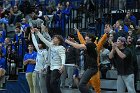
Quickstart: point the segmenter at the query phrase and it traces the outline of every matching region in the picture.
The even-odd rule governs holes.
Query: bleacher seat
[[[0,89],[0,93],[7,93],[7,90],[5,89]]]
[[[117,79],[117,71],[115,70],[108,70],[106,74],[106,78]]]
[[[116,87],[117,83],[117,80],[113,80],[101,79],[101,89],[108,89],[112,90],[117,89],[117,85]]]
[[[137,88],[136,87],[137,91],[140,91],[140,81],[139,82],[137,82]],[[140,93],[140,92],[139,93]]]

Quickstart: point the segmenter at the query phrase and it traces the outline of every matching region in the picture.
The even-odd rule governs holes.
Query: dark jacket
[[[79,53],[78,49],[75,48],[71,46],[69,46],[66,51],[66,64],[74,64],[78,65],[79,63]]]

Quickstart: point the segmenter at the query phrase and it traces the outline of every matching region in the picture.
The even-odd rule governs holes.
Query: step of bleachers
[[[5,89],[0,89],[0,93],[7,93],[7,90]]]
[[[25,76],[25,72],[19,72],[18,76],[18,80],[7,80],[6,85],[6,89],[8,90],[0,90],[0,93],[29,93],[29,89],[27,81]],[[117,83],[117,79],[112,78],[112,79],[110,78],[106,78],[108,79],[101,79],[101,88],[102,92],[100,93],[116,93],[117,88],[117,84],[115,83]],[[80,93],[78,89],[74,89],[64,88],[63,90],[62,88],[62,93]],[[138,82],[137,85],[137,93],[140,93],[140,82]],[[108,71],[110,72],[110,76],[115,76],[114,72],[116,71]],[[93,93],[95,93],[94,91]],[[114,75],[111,75],[112,74]],[[8,92],[5,92],[6,91]]]
[[[19,72],[18,78],[18,82],[17,82],[19,87],[18,87],[20,92],[18,93],[29,93],[29,89],[28,84],[26,79],[25,72]]]
[[[6,85],[7,93],[20,93],[19,90],[19,89],[18,86],[19,88],[17,81],[18,80],[7,80]]]
[[[117,87],[116,82],[117,84],[117,80],[111,80],[101,79],[101,89],[105,90],[109,89],[110,90],[115,90],[116,92]]]

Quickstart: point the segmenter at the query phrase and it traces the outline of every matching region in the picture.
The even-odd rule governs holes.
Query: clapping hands
[[[117,47],[117,44],[112,42],[112,48],[114,51]]]

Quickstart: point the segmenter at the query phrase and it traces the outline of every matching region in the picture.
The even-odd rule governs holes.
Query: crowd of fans
[[[17,79],[18,74],[17,70],[25,65],[26,69],[26,76],[30,89],[30,93],[44,93],[48,90],[48,93],[62,93],[58,86],[60,83],[59,81],[61,77],[61,87],[64,88],[65,86],[65,81],[68,77],[68,87],[70,88],[75,86],[79,88],[79,81],[83,73],[84,73],[86,64],[84,64],[85,58],[84,58],[86,54],[82,48],[76,49],[72,43],[78,44],[80,40],[78,41],[75,36],[76,35],[70,34],[68,36],[68,41],[66,39],[67,44],[63,44],[63,38],[65,38],[65,26],[69,21],[71,14],[72,7],[68,1],[64,3],[62,2],[58,3],[57,6],[54,0],[49,0],[48,5],[42,8],[36,3],[31,4],[28,0],[24,0],[20,3],[18,2],[12,5],[9,0],[4,0],[2,5],[0,5],[0,65],[0,79],[2,79],[6,73],[9,77],[9,79]],[[140,49],[140,29],[136,21],[138,21],[131,11],[128,11],[124,19],[117,20],[114,25],[107,23],[105,25],[105,32],[108,36],[101,48],[99,55],[100,57],[100,69],[102,78],[106,78],[106,71],[116,68],[120,75],[134,74],[135,85],[139,79],[138,73],[140,69],[139,67]],[[133,56],[132,57],[132,63],[130,69],[128,70],[125,65],[129,66],[127,62],[122,65],[126,67],[119,68],[115,58],[113,58],[113,51],[118,51],[118,42],[122,42],[124,47],[130,48],[126,51],[130,51],[129,57]],[[15,27],[15,33],[13,38],[7,37],[7,26]],[[133,73],[124,73],[120,73],[124,70],[126,70]],[[54,28],[53,33],[49,32],[50,28]],[[56,64],[50,63],[46,63],[46,61],[56,62]],[[100,39],[96,39],[95,42],[100,42]],[[127,56],[128,52],[124,52],[127,54],[124,56]],[[46,67],[50,64],[50,68]],[[45,80],[47,83],[43,84]],[[46,73],[46,68],[48,69]],[[121,69],[119,73],[119,69]],[[68,42],[69,41],[74,43]],[[75,30],[78,31],[78,29]]]

